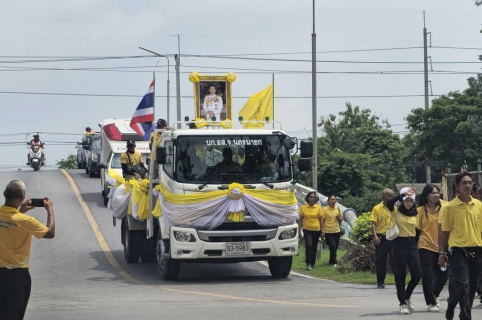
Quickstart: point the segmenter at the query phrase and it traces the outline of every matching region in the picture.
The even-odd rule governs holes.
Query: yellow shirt
[[[321,207],[317,204],[313,204],[315,205],[311,206],[308,204],[304,204],[300,209],[300,216],[303,217],[302,228],[311,231],[321,231],[320,220],[323,216],[323,212]]]
[[[420,230],[420,235],[418,243],[418,249],[424,249],[428,250],[439,253],[438,244],[438,219],[441,211],[441,207],[437,206],[434,213],[430,211],[427,206],[421,206],[417,208],[419,219],[419,223],[417,228]],[[442,207],[447,202],[441,200]]]
[[[372,209],[372,213],[370,217],[370,221],[376,223],[376,233],[379,234],[385,235],[390,226],[392,225],[390,213],[389,209],[384,205],[382,200],[382,202],[377,205]]]
[[[242,166],[245,162],[245,157],[242,157],[238,155],[236,160],[236,155],[233,155],[232,160]]]
[[[408,216],[401,214],[396,206],[395,206],[394,210],[391,214],[391,219],[392,217],[393,222],[397,221],[397,225],[399,229],[399,237],[415,237],[416,235],[416,230],[415,230],[418,226],[419,222],[418,215],[412,216]]]
[[[143,161],[142,156],[140,152],[136,150],[133,155],[127,152],[123,152],[121,155],[120,160],[121,164],[127,164],[128,166],[132,166],[136,164],[143,163]]]
[[[445,214],[442,225],[442,231],[450,231],[449,242],[449,247],[459,247],[463,248],[468,247],[482,247],[482,239],[481,235],[482,227],[482,203],[479,201],[471,197],[469,204],[462,202],[457,196],[445,206]]]
[[[0,267],[4,267],[9,269],[22,268],[28,268],[31,244],[31,236],[33,235],[38,238],[42,238],[47,233],[49,229],[34,218],[25,214],[20,213],[16,208],[5,206],[0,206]]]
[[[160,144],[161,140],[161,136],[163,131],[161,131],[157,133],[156,141],[156,145],[154,149],[156,149]],[[154,136],[154,132],[151,132],[150,134],[149,141],[149,145],[152,149],[152,145]],[[147,158],[150,159],[151,159],[151,154],[150,152]],[[154,152],[154,156],[155,158],[155,154]]]
[[[343,216],[340,209],[337,207],[332,208],[329,206],[325,206],[323,209],[323,216],[325,228],[325,232],[328,233],[337,233],[341,231],[339,225],[339,221],[337,218],[337,216],[341,217],[343,220]]]

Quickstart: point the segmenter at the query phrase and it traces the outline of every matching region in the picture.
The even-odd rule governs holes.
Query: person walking
[[[386,239],[386,232],[390,225],[391,218],[389,209],[387,207],[388,200],[393,197],[393,191],[387,188],[382,191],[382,201],[373,208],[370,218],[372,225],[373,239],[373,243],[375,247],[376,268],[377,276],[377,288],[381,289],[385,288],[385,283],[387,260],[391,247],[391,241]]]
[[[299,238],[301,238],[301,230],[302,228],[305,241],[305,252],[306,270],[312,270],[316,261],[316,257],[317,247],[320,236],[324,238],[323,217],[323,212],[321,207],[317,203],[319,200],[316,191],[309,191],[305,198],[306,205],[305,203],[300,209]]]
[[[438,218],[440,210],[445,201],[440,200],[440,189],[436,186],[428,183],[424,188],[422,192],[417,210],[419,221],[418,228],[420,232],[418,243],[418,250],[422,272],[422,283],[424,296],[427,307],[427,311],[432,312],[440,312],[440,307],[439,296],[444,287],[448,277],[447,271],[442,271],[438,264],[439,247],[438,242]]]
[[[4,192],[5,204],[0,207],[0,319],[5,319],[12,320],[23,319],[29,299],[31,290],[31,279],[29,271],[29,261],[32,235],[39,239],[44,238],[49,239],[55,237],[55,222],[52,202],[48,197],[44,197],[43,204],[47,212],[47,225],[45,226],[33,217],[26,215],[26,212],[34,208],[31,204],[30,199],[25,201],[26,188],[23,182],[18,180],[13,180],[8,183]]]
[[[465,171],[458,173],[455,179],[455,185],[458,190],[458,196],[448,203],[445,208],[444,218],[442,223],[441,244],[440,248],[446,248],[448,244],[450,247],[448,253],[441,250],[439,254],[439,263],[440,267],[446,267],[448,263],[452,268],[456,297],[458,301],[460,309],[460,319],[464,320],[473,319],[471,311],[480,272],[482,268],[482,202],[472,199],[471,194],[473,183],[470,173]]]
[[[415,288],[421,279],[422,273],[417,249],[416,234],[416,229],[419,224],[418,219],[418,212],[415,206],[415,190],[411,188],[402,188],[399,195],[393,197],[387,202],[387,206],[391,213],[392,221],[398,226],[399,232],[399,236],[392,241],[392,248],[391,255],[399,304],[400,308],[399,313],[405,315],[416,309],[411,301],[411,296]],[[411,278],[407,286],[405,288],[407,265],[410,272]],[[402,202],[398,207],[394,205],[399,201]]]
[[[337,268],[337,251],[341,234],[341,230],[339,224],[343,219],[343,215],[339,207],[336,206],[337,199],[335,195],[331,194],[328,198],[328,205],[323,208],[323,222],[326,239],[329,248],[330,254],[329,264]]]

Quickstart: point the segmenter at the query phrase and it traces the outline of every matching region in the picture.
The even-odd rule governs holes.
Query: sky
[[[53,168],[58,160],[76,153],[75,142],[80,140],[86,126],[97,128],[102,119],[131,117],[152,80],[154,70],[156,75],[156,118],[166,118],[167,59],[153,56],[138,47],[143,47],[170,57],[170,125],[176,120],[176,79],[173,56],[180,47],[181,59],[180,77],[181,105],[181,118],[194,116],[193,84],[187,78],[192,70],[207,75],[224,75],[230,71],[237,73],[237,80],[233,84],[233,112],[235,118],[250,96],[264,89],[275,79],[275,117],[289,133],[300,138],[311,136],[312,115],[311,44],[313,2],[309,0],[219,0],[133,1],[93,0],[71,1],[49,0],[2,0],[0,4],[0,29],[4,31],[0,37],[0,108],[3,122],[0,128],[0,146],[4,147],[0,161],[0,169],[26,168],[27,150],[23,143],[31,138],[33,132],[39,132],[46,145],[47,166]],[[429,68],[433,96],[467,88],[467,78],[481,71],[478,56],[482,51],[481,21],[482,11],[470,0],[336,0],[316,0],[315,14],[317,43],[317,118],[344,111],[346,102],[368,109],[391,124],[394,131],[403,135],[406,131],[404,119],[413,108],[424,108],[423,43],[423,10],[427,29],[431,34],[431,47],[427,50],[432,62]]]

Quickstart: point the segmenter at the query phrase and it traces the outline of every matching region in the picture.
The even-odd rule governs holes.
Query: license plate
[[[237,242],[233,243],[226,243],[226,249],[225,251],[227,256],[232,255],[248,255],[251,253],[250,244],[249,242]]]

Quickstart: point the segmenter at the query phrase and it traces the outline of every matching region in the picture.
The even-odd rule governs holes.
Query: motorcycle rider
[[[33,135],[33,139],[28,143],[28,146],[29,150],[32,146],[36,145],[39,146],[39,149],[41,153],[41,165],[44,166],[45,164],[44,149],[44,145],[40,140],[38,132]],[[28,161],[27,165],[30,165],[31,160],[30,157],[30,153],[28,153]]]

